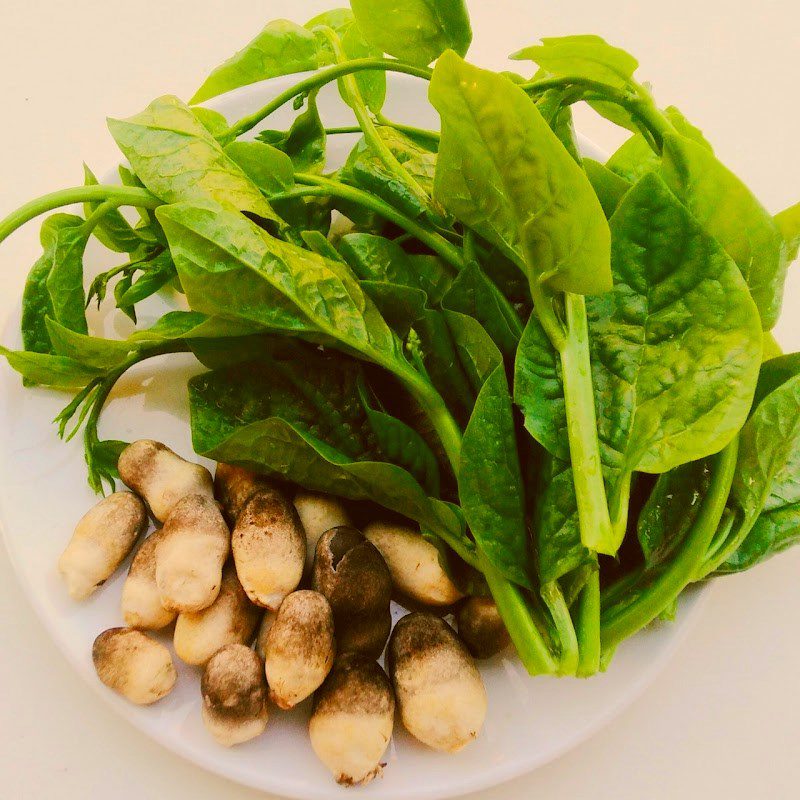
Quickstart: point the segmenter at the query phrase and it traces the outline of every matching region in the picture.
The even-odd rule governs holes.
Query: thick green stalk
[[[576,625],[578,641],[579,657],[577,672],[578,677],[590,677],[598,672],[600,668],[601,645],[600,640],[600,616],[601,606],[599,569],[594,569],[582,591],[578,602],[577,621]]]
[[[157,197],[145,189],[136,187],[96,185],[69,188],[48,194],[30,201],[13,212],[0,222],[0,243],[17,229],[27,222],[49,211],[77,203],[103,201],[112,201],[116,206],[128,205],[143,208],[153,209],[163,204]]]
[[[724,513],[735,471],[738,449],[738,436],[714,459],[712,480],[695,523],[670,563],[652,580],[644,573],[647,583],[633,602],[625,605],[624,599],[619,605],[606,608],[601,615],[601,643],[604,652],[610,650],[648,624],[681,593],[686,586],[696,578],[698,569],[703,562]]]
[[[429,80],[432,74],[430,69],[415,66],[391,59],[355,59],[342,64],[338,64],[315,73],[280,93],[262,108],[237,122],[227,130],[219,134],[216,138],[223,144],[227,144],[252,129],[278,109],[298,96],[307,94],[343,76],[366,70],[375,70],[405,74]]]
[[[578,667],[579,659],[579,643],[569,610],[557,581],[551,581],[541,586],[541,596],[551,615],[558,636],[560,647],[560,659],[557,670],[559,675],[575,675]]]
[[[590,550],[614,556],[620,544],[612,528],[606,496],[599,446],[590,359],[588,326],[584,296],[575,294],[565,293],[566,331],[562,346],[558,349],[561,360],[569,446],[578,510],[581,541]]]

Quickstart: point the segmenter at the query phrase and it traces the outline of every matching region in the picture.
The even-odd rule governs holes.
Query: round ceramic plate
[[[86,484],[81,441],[60,442],[50,421],[66,402],[64,395],[43,390],[23,390],[16,375],[3,364],[0,372],[0,509],[4,538],[15,572],[44,624],[72,665],[126,720],[173,751],[204,768],[243,784],[288,797],[319,799],[350,797],[362,791],[338,787],[314,755],[306,731],[308,702],[288,714],[273,710],[266,732],[256,740],[233,749],[219,747],[204,729],[200,715],[199,670],[180,664],[177,688],[154,707],[142,708],[131,705],[100,684],[92,666],[91,645],[98,632],[121,623],[119,604],[124,568],[85,604],[70,601],[55,565],[76,521],[96,501]],[[457,755],[438,754],[414,742],[398,723],[386,757],[385,775],[363,791],[372,798],[405,800],[443,798],[479,790],[535,769],[572,747],[603,726],[634,700],[665,665],[685,633],[693,609],[699,607],[697,593],[684,601],[675,624],[651,628],[621,646],[608,672],[590,680],[530,678],[511,653],[480,664],[489,699],[488,717],[479,739]],[[185,378],[199,369],[187,356],[172,357],[169,361],[149,362],[125,376],[105,413],[101,434],[116,439],[153,438],[191,458]],[[436,125],[432,110],[424,101],[424,86],[410,79],[390,79],[387,116],[414,125]],[[250,113],[297,79],[285,78],[228,94],[213,105],[231,121]],[[331,86],[320,95],[320,110],[327,125],[351,125],[351,117]],[[90,318],[92,328],[109,336],[126,336],[130,329],[100,312]],[[332,162],[341,162],[352,145],[352,135],[329,137]],[[150,325],[166,308],[167,301],[160,297],[141,310],[140,325]],[[89,274],[109,265],[107,253],[91,244],[86,263]],[[1,341],[8,346],[18,344],[17,319],[12,320]],[[269,119],[269,127],[286,128],[292,118],[290,109]],[[589,143],[583,142],[588,153],[601,156]]]

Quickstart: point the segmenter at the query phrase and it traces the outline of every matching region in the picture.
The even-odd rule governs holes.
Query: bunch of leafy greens
[[[464,61],[472,35],[462,0],[397,0],[390,15],[377,0],[354,0],[303,25],[277,20],[208,76],[189,104],[168,95],[129,119],[108,122],[127,164],[120,168],[121,185],[100,185],[87,167],[85,185],[36,199],[0,222],[0,240],[38,215],[83,202],[84,216],[56,212],[42,222],[42,254],[31,269],[22,300],[22,351],[0,350],[27,383],[74,393],[58,420],[62,437],[83,429],[90,484],[113,484],[122,441],[100,439],[97,422],[116,381],[132,366],[151,357],[190,351],[208,370],[189,382],[192,435],[196,453],[350,499],[371,501],[415,521],[476,590],[492,594],[524,664],[532,674],[590,675],[605,667],[619,643],[656,618],[669,616],[683,588],[710,575],[740,571],[791,545],[800,535],[800,356],[780,356],[769,333],[779,315],[785,274],[800,245],[800,204],[773,217],[718,159],[701,132],[673,107],[662,110],[636,76],[637,60],[594,35],[545,39],[513,56],[538,65],[531,77],[486,71]],[[89,301],[104,302],[112,286],[115,308],[135,321],[137,306],[156,292],[181,291],[186,306],[120,342],[90,335],[84,310]],[[442,122],[439,132],[391,121],[382,114],[389,71],[430,82],[429,97]],[[633,134],[605,165],[580,156],[570,109],[579,100]],[[313,71],[234,124],[197,103],[265,78]],[[327,129],[316,105],[318,91],[334,81],[354,118],[354,126]],[[122,260],[84,287],[83,253],[92,235]],[[327,137],[355,134],[351,155],[339,170],[327,165]],[[299,113],[289,131],[269,129],[270,114],[290,102]],[[122,205],[136,209],[137,221],[119,212]]]

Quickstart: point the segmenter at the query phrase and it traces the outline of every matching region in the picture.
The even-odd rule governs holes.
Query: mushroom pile
[[[80,520],[58,563],[71,597],[82,601],[109,579],[128,557],[153,518],[157,526],[136,548],[122,591],[121,612],[125,625],[98,634],[91,652],[99,680],[135,704],[152,704],[169,694],[178,678],[170,649],[148,633],[171,627],[175,656],[201,669],[202,721],[212,737],[226,747],[257,738],[267,727],[270,705],[289,710],[313,696],[309,726],[312,749],[341,785],[365,784],[381,773],[397,710],[405,729],[423,744],[443,752],[457,752],[478,735],[486,715],[486,692],[474,659],[490,657],[509,645],[508,635],[492,600],[484,597],[465,597],[440,563],[438,550],[408,523],[376,518],[357,530],[345,505],[335,497],[288,487],[237,466],[218,464],[214,478],[205,467],[185,460],[161,443],[142,439],[125,448],[118,462],[119,477],[131,491],[116,492],[102,500]],[[402,617],[392,629],[391,600],[419,609]],[[453,612],[459,634],[442,617]],[[385,651],[388,675],[377,661]]]

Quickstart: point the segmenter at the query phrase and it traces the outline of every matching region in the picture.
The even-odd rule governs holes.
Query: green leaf
[[[377,235],[362,233],[344,235],[339,243],[339,251],[358,277],[364,280],[386,282],[419,289],[425,292],[431,306],[438,304],[451,285],[450,273],[441,260],[435,257],[409,255],[396,242]]]
[[[277,148],[259,141],[237,141],[225,146],[225,154],[236,163],[256,186],[268,196],[289,190],[294,187],[294,167],[290,158],[286,153]]]
[[[148,261],[148,267],[119,297],[117,302],[120,307],[132,307],[156,293],[178,276],[169,251],[165,251]]]
[[[477,320],[470,316],[453,311],[443,310],[443,316],[446,321],[462,367],[475,392],[479,392],[491,373],[499,366],[503,364],[502,354],[490,336]]]
[[[527,273],[531,282],[545,283],[556,290],[590,294],[610,289],[609,230],[600,205],[584,172],[568,153],[524,91],[504,77],[466,64],[455,53],[447,53],[437,62],[429,92],[430,100],[441,115],[442,129],[433,195],[449,212],[498,247]]]
[[[583,162],[583,166],[607,217],[611,217],[625,194],[630,189],[632,184],[627,180],[593,159],[585,158]]]
[[[137,346],[131,342],[105,339],[73,331],[48,318],[47,323],[48,332],[54,348],[57,355],[66,357],[92,370],[107,370],[120,366]]]
[[[226,118],[219,112],[199,106],[195,106],[191,110],[195,117],[212,136],[217,137],[226,132],[229,128],[229,124]]]
[[[579,567],[596,565],[596,556],[581,544],[576,496],[571,467],[567,462],[545,455],[540,472],[538,492],[535,505],[535,540],[539,580],[542,585],[557,580]]]
[[[63,356],[46,353],[19,351],[11,351],[4,347],[0,346],[0,355],[4,356],[12,368],[23,376],[26,382],[37,385],[41,385],[57,389],[80,389],[100,375],[101,371],[90,367]]]
[[[628,476],[635,471],[660,473],[719,451],[741,427],[750,408],[760,363],[761,343],[757,312],[737,268],[715,240],[706,234],[656,175],[648,175],[628,192],[611,220],[614,290],[586,301],[592,350],[592,372],[603,461],[610,475]],[[560,386],[560,366],[537,320],[532,317],[523,336],[516,363],[515,398],[524,413],[526,427],[546,449],[561,460],[568,460],[563,392]]]
[[[295,352],[288,361],[277,357],[193,377],[189,384],[193,443],[197,454],[278,476],[304,487],[356,500],[370,500],[440,532],[443,527],[442,514],[408,470],[383,460],[377,438],[372,430],[357,393],[358,365],[331,356],[310,351],[303,358],[302,375],[295,374],[299,367]]]
[[[492,289],[484,271],[474,262],[470,262],[459,273],[441,301],[443,308],[475,318],[494,341],[504,356],[513,359],[519,340],[518,332],[520,325],[519,318],[513,318],[507,307],[498,302],[497,294]]]
[[[717,574],[728,574],[744,571],[798,543],[800,539],[800,503],[794,503],[763,514],[758,519],[742,544],[717,570]]]
[[[542,44],[522,49],[510,57],[515,60],[531,60],[552,75],[585,78],[606,83],[623,89],[631,82],[634,73],[639,65],[637,60],[625,51],[610,45],[601,37],[593,35],[575,35],[542,39]]]
[[[665,181],[689,209],[706,231],[716,238],[737,264],[746,280],[759,311],[764,329],[770,330],[777,320],[780,310],[787,264],[781,258],[783,238],[774,220],[745,185],[703,146],[684,137],[669,135],[664,140],[663,173]]]
[[[240,213],[212,204],[202,206],[180,205],[159,207],[157,214],[167,234],[183,288],[191,308],[204,313],[249,321],[270,329],[336,342],[368,359],[393,371],[407,372],[410,368],[403,356],[400,342],[363,291],[347,266],[272,237]]]
[[[83,227],[84,220],[77,216],[59,213],[48,217],[42,224],[40,237],[44,252],[31,269],[23,291],[21,328],[24,348],[32,352],[48,353],[52,350],[46,326],[46,318],[54,318],[77,330],[86,332],[84,307],[82,259],[88,236]]]
[[[761,368],[753,402],[753,409],[757,408],[761,401],[787,381],[800,373],[800,353],[790,353],[765,360]]]
[[[386,166],[374,149],[363,138],[355,145],[339,175],[343,181],[359,187],[378,196],[407,215],[416,218],[426,213],[428,208],[405,182],[399,180]],[[433,192],[436,154],[426,149],[401,132],[386,126],[379,126],[376,131],[397,160],[429,197]]]
[[[499,365],[491,374],[480,391],[464,435],[458,474],[459,499],[468,525],[481,549],[493,565],[508,579],[530,589],[531,583],[528,567],[530,557],[524,505],[524,493],[518,455],[511,401],[503,366]]]
[[[473,38],[467,10],[463,0],[394,0],[389,6],[380,0],[351,0],[351,6],[364,37],[377,48],[399,59],[426,67],[449,48],[464,56]]]
[[[200,103],[228,91],[273,77],[315,69],[320,66],[318,54],[319,48],[317,40],[309,30],[286,20],[276,20],[266,25],[259,35],[229,59],[213,70],[191,99],[192,104]]]
[[[289,131],[285,132],[266,130],[259,133],[257,137],[259,141],[273,146],[289,156],[293,170],[300,172],[321,173],[326,163],[326,133],[318,112],[316,100],[316,91],[308,96],[307,109],[295,119]]]
[[[261,193],[237,164],[227,156],[220,145],[195,117],[190,108],[175,97],[165,96],[154,101],[141,113],[125,120],[109,119],[108,124],[112,135],[145,187],[166,203],[214,201],[277,223],[282,223]]]
[[[126,219],[119,210],[113,209],[106,212],[97,222],[93,230],[95,236],[106,248],[119,253],[133,253],[144,243],[143,239]],[[89,186],[98,184],[96,177],[88,166],[84,164],[85,185]],[[101,205],[100,200],[85,204],[84,213],[87,218]]]
[[[800,202],[775,215],[775,222],[784,240],[784,258],[786,265],[790,264],[797,259],[800,248]]]
[[[710,485],[711,471],[708,460],[703,459],[680,466],[660,476],[642,510],[637,523],[637,535],[648,566],[653,566],[664,563],[672,556],[692,528],[699,514],[702,501]]]
[[[649,173],[659,170],[661,161],[643,135],[635,134],[623,143],[609,159],[606,164],[607,169],[632,184],[636,182]]]
[[[428,296],[421,290],[399,284],[382,281],[361,280],[360,285],[363,290],[373,301],[388,324],[403,341],[408,335],[410,330],[424,314]]]

